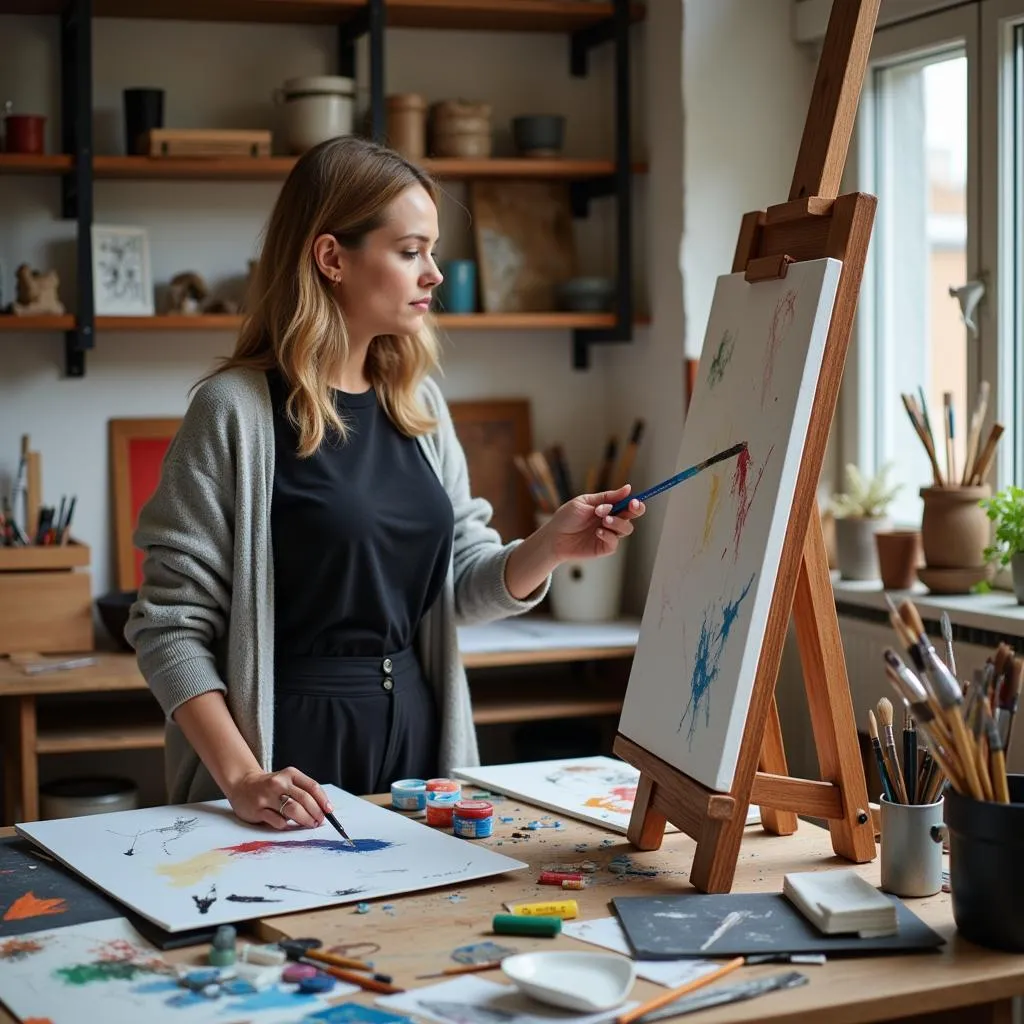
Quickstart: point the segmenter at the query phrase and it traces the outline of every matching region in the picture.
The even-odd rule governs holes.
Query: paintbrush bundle
[[[929,803],[937,800],[946,782],[962,795],[980,800],[1009,803],[1006,757],[1024,674],[1024,658],[1017,656],[1009,645],[1002,642],[967,688],[961,686],[956,673],[951,626],[944,617],[945,660],[938,655],[912,602],[906,599],[898,606],[887,596],[890,620],[912,665],[907,665],[893,648],[885,650],[886,674],[902,700],[910,721],[904,720],[902,767],[897,757],[890,701],[880,701],[878,711],[881,730],[871,713],[872,744],[887,799],[896,802]],[[918,757],[918,736],[926,741]]]
[[[934,485],[938,487],[972,486],[983,483],[994,461],[997,445],[1005,430],[1003,424],[993,423],[982,445],[982,430],[988,406],[990,391],[989,381],[982,381],[969,422],[963,471],[957,472],[955,455],[956,431],[956,418],[952,391],[943,392],[942,449],[938,448],[924,391],[919,387],[917,396],[901,392],[901,399],[914,430],[923,444],[931,465]],[[940,453],[944,461],[945,469],[940,463]]]

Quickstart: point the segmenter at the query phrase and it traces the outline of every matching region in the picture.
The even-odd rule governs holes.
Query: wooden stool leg
[[[815,510],[810,517],[794,600],[793,613],[812,725],[822,779],[839,785],[844,796],[843,817],[828,820],[835,854],[854,862],[865,862],[874,859],[876,851],[844,653],[829,572],[820,516]]]
[[[770,704],[763,738],[759,766],[760,771],[777,775],[788,775],[788,770],[779,715],[774,694]],[[796,812],[779,810],[774,808],[760,807],[760,813],[762,825],[766,831],[778,835],[791,835],[799,828]]]

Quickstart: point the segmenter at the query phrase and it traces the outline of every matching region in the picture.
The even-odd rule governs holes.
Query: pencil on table
[[[616,1018],[615,1024],[632,1024],[644,1016],[673,1002],[687,994],[720,979],[743,965],[745,961],[743,957],[736,957],[714,971],[662,993],[622,1014]]]

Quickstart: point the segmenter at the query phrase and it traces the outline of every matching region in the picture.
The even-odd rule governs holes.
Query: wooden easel
[[[788,202],[743,216],[732,269],[753,282],[784,277],[791,262],[833,257],[843,264],[797,484],[731,791],[715,793],[625,736],[617,736],[613,751],[642,772],[627,837],[638,849],[659,849],[667,820],[697,841],[689,881],[705,893],[731,890],[748,804],[760,805],[763,828],[780,836],[796,831],[798,813],[828,820],[834,853],[852,862],[865,862],[875,858],[874,835],[816,493],[843,372],[874,216],[876,197],[858,193],[838,194],[881,0],[834,0],[810,103]],[[822,780],[790,779],[774,692],[790,614],[794,619]]]

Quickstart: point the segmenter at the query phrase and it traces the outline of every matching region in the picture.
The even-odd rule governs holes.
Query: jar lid
[[[282,84],[281,91],[285,96],[290,96],[306,94],[331,94],[352,95],[355,91],[355,81],[352,77],[323,75],[321,76],[307,76],[288,79]]]
[[[490,802],[481,800],[463,800],[455,804],[454,811],[455,815],[459,817],[481,819],[489,817],[493,814],[493,807]]]

